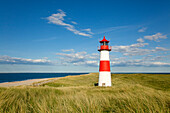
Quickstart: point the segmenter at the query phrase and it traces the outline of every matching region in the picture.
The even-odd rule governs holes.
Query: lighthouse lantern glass
[[[108,45],[108,42],[101,42],[101,45]]]

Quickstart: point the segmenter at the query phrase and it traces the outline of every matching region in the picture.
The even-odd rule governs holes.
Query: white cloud
[[[160,67],[158,66],[170,67],[170,63],[162,62],[161,61],[167,56],[157,56],[149,55],[144,57],[140,59],[130,59],[127,57],[120,57],[118,58],[112,55],[110,55],[111,62],[111,66],[114,67],[135,66],[150,67]],[[72,65],[81,66],[79,65],[88,66],[95,66],[95,67],[99,66],[99,54],[97,53],[87,54],[87,52],[83,51],[82,52],[68,53],[56,53],[56,54],[60,60],[62,65]],[[140,49],[135,47],[143,47],[141,44],[140,46],[137,44],[133,44],[129,46],[131,47],[130,48],[138,49],[134,52],[129,52],[129,51],[124,53],[122,54],[135,55],[143,55],[147,53],[148,54],[152,52],[163,51],[168,50],[166,49],[161,47],[157,47],[154,49],[150,50],[146,49]],[[121,46],[123,52],[125,47],[126,48],[128,47],[126,46]],[[138,54],[137,51],[140,51]]]
[[[159,62],[157,61],[163,61],[161,60],[167,61],[168,58],[169,60],[170,56],[166,55],[167,56],[158,56],[148,55],[144,57],[143,56],[143,61],[153,61],[151,62],[155,61]]]
[[[144,55],[156,52],[163,51],[168,51],[170,50],[162,47],[155,47],[155,49],[143,49],[140,47],[144,47],[146,45],[150,45],[147,43],[135,43],[137,44],[133,44],[124,46],[112,46],[113,53],[114,52],[119,52],[126,56],[131,56]]]
[[[144,27],[140,29],[139,28],[138,32],[145,32],[147,29],[147,27]]]
[[[75,52],[74,49],[62,49],[64,50],[60,50],[63,52]]]
[[[77,25],[77,22],[73,21],[70,22],[74,24]]]
[[[153,62],[149,63],[149,66],[168,66],[169,68],[170,64],[170,63],[158,62]]]
[[[156,33],[156,34],[149,36],[144,36],[145,39],[149,40],[153,40],[159,42],[159,39],[166,39],[168,37],[165,35],[160,34],[162,33]]]
[[[86,64],[95,65],[97,66],[98,65],[98,61],[86,61]]]
[[[135,66],[150,67],[160,67],[158,66],[166,67],[170,67],[170,63],[162,62],[158,61],[161,60],[163,60],[161,59],[167,57],[165,56],[158,56],[154,57],[152,56],[147,56],[149,57],[144,57],[140,59],[132,59],[134,60],[124,58],[122,59],[116,60],[112,60],[111,62],[111,66],[114,67],[119,67],[132,66],[137,67]]]
[[[97,61],[85,61],[83,62],[79,62],[73,63],[73,65],[77,65],[77,66],[81,65],[90,66],[95,66],[95,67],[99,65],[99,62]]]
[[[94,34],[89,27],[88,29],[84,29],[81,31],[85,31],[90,34]]]
[[[148,67],[160,67],[158,66],[166,67],[170,67],[170,63],[160,62],[145,62],[141,60],[129,60],[125,61],[116,61],[118,62],[113,61],[111,62],[111,66],[114,67],[119,67],[132,66],[137,67],[135,66]]]
[[[0,56],[0,64],[21,64],[36,65],[52,65],[52,62],[46,58],[40,59],[31,59],[21,58],[6,56]]]
[[[66,16],[65,12],[63,12],[63,11],[59,9],[58,11],[60,12],[56,14],[52,14],[51,16],[47,17],[47,21],[48,19],[50,24],[51,23],[58,25],[64,26],[73,27],[72,25],[62,22],[64,21],[64,17]]]
[[[56,55],[63,56],[59,58],[65,61],[64,62],[70,63],[83,62],[85,61],[86,57],[86,52],[79,52],[75,53],[56,53]]]
[[[91,31],[91,29],[89,28],[87,29],[82,29],[85,31]]]
[[[144,67],[170,67],[170,63],[166,62],[162,62],[164,61],[168,61],[164,58],[167,58],[167,56],[158,56],[150,55],[150,53],[158,52],[162,51],[166,51],[170,50],[162,47],[156,47],[153,49],[141,49],[141,47],[144,47],[149,44],[147,43],[135,43],[137,44],[133,44],[125,46],[114,46],[113,49],[116,52],[120,52],[124,55],[126,56],[122,57],[118,57],[111,55],[110,56],[111,62],[111,66],[114,67],[123,67],[127,66],[139,67],[139,66]],[[96,67],[99,66],[99,53],[95,53],[89,54],[87,52],[83,51],[82,52],[66,53],[56,53],[57,56],[61,62],[59,63],[62,65],[67,65],[84,66],[92,66]],[[142,55],[146,55],[147,53],[148,55],[141,58],[130,59],[133,57],[127,57],[127,55],[130,56]]]
[[[60,60],[62,65],[63,61],[65,63],[63,64],[72,65],[70,64],[75,65],[92,65],[90,66],[94,65],[92,66],[96,65],[96,63],[99,59],[99,55],[97,53],[87,54],[87,52],[81,51],[83,52],[68,53],[56,53],[56,54]]]
[[[147,43],[135,43],[137,44],[133,44],[125,46],[112,46],[112,50],[115,52],[119,52],[124,54],[122,55],[139,55],[144,53],[139,52],[139,47],[144,47],[144,46],[149,44]],[[143,51],[146,51],[144,48]]]
[[[141,38],[139,38],[138,40],[137,38],[137,42],[142,43],[145,41]]]
[[[83,36],[91,37],[91,35],[86,33],[81,32],[77,30],[73,27],[64,27],[68,30],[71,31],[75,34]]]
[[[56,14],[53,14],[50,16],[46,18],[49,22],[47,23],[50,23],[58,25],[63,26],[68,30],[74,33],[75,34],[83,36],[91,37],[91,34],[87,33],[80,32],[79,30],[75,29],[76,28],[72,25],[64,22],[64,18],[66,15],[66,13],[60,9],[58,11],[60,12]],[[77,22],[73,22],[73,21],[71,22],[75,24]]]
[[[155,47],[155,51],[167,51],[170,50],[162,47]]]
[[[96,33],[94,34],[100,34],[110,32],[121,29],[125,29],[131,26],[117,26],[115,27],[111,27],[102,29],[98,29]]]
[[[150,45],[147,43],[135,43],[137,44],[132,44],[129,46],[130,48],[143,47],[146,45]]]

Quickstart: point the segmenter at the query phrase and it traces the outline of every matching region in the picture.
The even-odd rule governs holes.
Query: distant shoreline
[[[0,72],[0,74],[9,74],[16,73],[17,74],[22,73],[20,74],[24,73],[22,74],[29,73],[41,73],[39,74],[46,73],[53,73],[51,74],[56,73],[99,73],[97,72]],[[110,72],[113,74],[170,74],[170,72]]]
[[[38,79],[47,79],[59,77],[62,77],[70,75],[75,75],[88,74],[86,73],[0,73],[0,83],[5,83],[6,81],[6,83],[10,82],[14,82],[27,80]]]
[[[56,77],[58,78],[49,78],[35,79],[30,79],[21,81],[7,82],[0,83],[0,87],[9,87],[18,86],[27,85],[25,86],[32,85],[34,83],[38,82],[47,81],[51,79],[56,79],[61,77]]]
[[[85,74],[75,75],[69,75],[61,77],[46,78],[36,79],[30,79],[19,81],[6,82],[0,83],[0,87],[8,87],[23,86],[29,86],[33,85],[36,86],[46,83],[51,82],[55,80],[68,77],[73,76],[71,77],[76,77],[84,75],[87,75],[91,73],[83,73]]]

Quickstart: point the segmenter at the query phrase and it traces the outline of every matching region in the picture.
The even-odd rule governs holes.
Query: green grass
[[[164,91],[168,90],[166,91],[170,90],[170,74],[112,74],[112,78],[116,78],[120,79],[125,82],[136,84],[141,84],[139,85],[145,86],[159,90],[166,90]],[[114,82],[113,83],[114,85]]]
[[[112,87],[95,87],[94,85],[98,80],[98,73],[93,73],[93,74],[74,77],[70,76],[65,78],[59,79],[53,82],[45,84],[41,86],[37,87],[33,87],[29,86],[25,87],[0,88],[0,112],[3,113],[103,113],[101,112],[107,113],[111,112],[120,113],[170,113],[170,75],[168,74],[161,75],[157,74],[112,74]]]

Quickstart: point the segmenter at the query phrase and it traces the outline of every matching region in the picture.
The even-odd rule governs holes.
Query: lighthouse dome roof
[[[104,38],[106,37],[104,36],[103,40],[100,41],[100,43],[103,42],[110,42]]]

